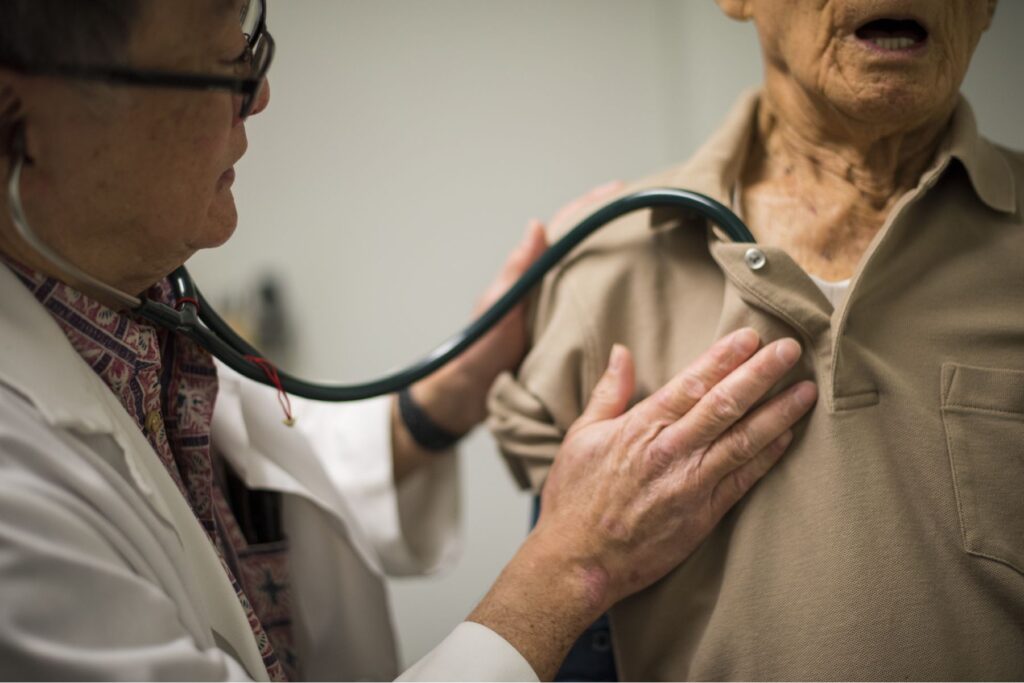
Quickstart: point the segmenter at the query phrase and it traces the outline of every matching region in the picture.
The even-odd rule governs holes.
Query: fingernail
[[[609,369],[613,372],[617,373],[621,369],[624,353],[624,347],[618,344],[614,344],[612,348],[609,360]]]
[[[733,349],[740,354],[750,354],[755,350],[760,342],[759,336],[756,331],[751,328],[744,328],[735,333],[732,340]]]
[[[804,382],[797,387],[794,396],[798,404],[803,408],[805,408],[813,404],[817,398],[817,386],[810,382]]]
[[[776,346],[776,351],[779,359],[788,365],[792,365],[800,357],[802,350],[798,342],[792,339],[783,339],[778,342]]]
[[[787,431],[776,440],[775,445],[779,451],[784,451],[791,443],[794,437],[793,431]]]

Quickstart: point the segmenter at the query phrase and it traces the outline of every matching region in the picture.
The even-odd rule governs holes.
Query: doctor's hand
[[[585,628],[616,602],[654,583],[688,557],[734,504],[779,460],[792,439],[791,427],[812,407],[817,395],[814,383],[802,382],[757,405],[795,364],[801,352],[798,342],[787,338],[761,347],[757,333],[747,328],[720,340],[692,366],[628,411],[627,407],[634,390],[634,366],[628,350],[618,346],[585,411],[568,432],[544,486],[540,521],[471,618],[499,633],[522,653],[543,679],[553,675],[573,642]]]
[[[486,419],[486,398],[491,386],[500,374],[517,368],[528,350],[529,337],[525,304],[516,307],[496,326],[461,356],[445,367],[412,387],[412,397],[437,425],[454,434],[464,434]],[[531,221],[522,241],[510,254],[498,275],[479,300],[473,314],[478,317],[498,300],[548,248],[544,225],[537,221]],[[551,220],[553,226],[611,198],[624,185],[619,181],[614,181],[594,189],[559,210]]]

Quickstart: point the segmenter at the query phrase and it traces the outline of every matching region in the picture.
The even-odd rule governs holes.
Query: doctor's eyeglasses
[[[25,74],[49,76],[136,86],[202,90],[228,91],[241,96],[240,118],[244,120],[252,113],[266,86],[266,77],[274,57],[275,43],[266,26],[266,0],[249,0],[240,9],[240,22],[247,42],[243,53],[236,61],[237,67],[246,73],[244,77],[231,77],[158,70],[142,70],[123,67],[84,66],[78,65],[19,65],[12,67]]]

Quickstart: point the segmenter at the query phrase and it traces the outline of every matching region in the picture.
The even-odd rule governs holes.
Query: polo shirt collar
[[[939,156],[940,161],[950,157],[958,159],[963,165],[979,198],[992,209],[1007,213],[1015,213],[1017,205],[1015,176],[1006,158],[990,141],[979,135],[973,109],[962,95],[953,115],[950,128]]]
[[[757,108],[761,98],[761,90],[746,91],[728,115],[724,123],[688,162],[663,175],[659,181],[668,186],[690,190],[707,195],[728,206],[732,204],[732,190],[743,169],[756,123]],[[976,194],[983,203],[999,212],[1014,213],[1017,208],[1016,181],[1011,167],[1005,157],[993,144],[978,133],[975,116],[968,102],[961,95],[932,169],[943,167],[950,158],[955,158],[963,164]],[[659,228],[681,223],[678,209],[656,209],[651,212],[651,228]],[[684,222],[699,222],[704,220],[694,214],[686,218]]]

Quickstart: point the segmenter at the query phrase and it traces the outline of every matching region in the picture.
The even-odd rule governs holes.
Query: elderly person
[[[262,0],[6,0],[0,7],[0,151],[8,171],[0,211],[0,629],[0,677],[7,679],[381,679],[399,673],[381,575],[434,570],[451,555],[455,507],[453,455],[429,436],[463,434],[483,418],[485,392],[499,371],[515,368],[525,348],[524,316],[518,312],[458,361],[413,387],[408,398],[417,420],[407,420],[390,397],[344,406],[295,401],[296,422],[280,420],[275,392],[226,370],[187,337],[149,322],[123,305],[126,292],[177,305],[165,276],[199,249],[221,245],[236,227],[232,167],[247,149],[245,120],[269,104],[266,76],[273,52]],[[731,333],[649,399],[626,411],[634,387],[631,357],[619,348],[566,442],[548,484],[542,520],[470,617],[405,677],[428,679],[527,679],[550,676],[582,628],[616,601],[651,584],[686,557],[724,514],[783,454],[791,427],[813,400],[814,386],[800,384],[740,419],[798,361],[800,346],[791,338],[760,347],[754,330]],[[536,228],[510,260],[495,290],[521,273],[545,246]]]
[[[582,246],[547,282],[533,310],[533,346],[516,377],[503,376],[492,393],[493,426],[521,484],[541,488],[552,457],[601,373],[603,356],[615,342],[633,349],[641,397],[695,357],[710,340],[741,326],[755,327],[765,339],[796,335],[807,350],[791,379],[815,379],[822,397],[797,434],[790,453],[726,519],[685,563],[653,587],[618,604],[609,615],[618,675],[643,680],[993,679],[1024,678],[1024,391],[1024,157],[979,137],[970,107],[958,93],[973,51],[993,17],[993,0],[718,0],[729,17],[755,22],[764,54],[765,79],[762,91],[744,97],[718,133],[687,163],[629,187],[674,186],[702,191],[744,216],[760,245],[734,244],[690,215],[663,211],[625,217]]]

